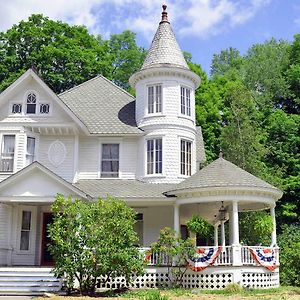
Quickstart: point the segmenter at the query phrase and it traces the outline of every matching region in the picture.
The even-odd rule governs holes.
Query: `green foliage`
[[[226,286],[224,289],[225,292],[235,294],[235,293],[239,293],[243,292],[243,287],[240,285],[236,283],[231,283],[227,285]]]
[[[160,235],[157,242],[151,245],[151,251],[155,253],[164,253],[167,257],[167,261],[168,275],[169,281],[172,287],[177,287],[182,286],[182,280],[184,275],[187,270],[188,266],[188,258],[194,255],[196,250],[193,240],[189,238],[185,240],[179,238],[174,230],[168,227],[166,227],[160,231]],[[158,265],[162,262],[158,259]]]
[[[204,219],[197,215],[194,215],[191,219],[186,222],[187,226],[190,231],[196,234],[200,237],[203,238],[207,238],[211,236],[213,231],[213,226]]]
[[[31,15],[27,21],[22,21],[5,32],[0,32],[0,91],[2,91],[7,87],[29,68],[34,67],[46,83],[54,92],[59,93],[101,74],[127,90],[130,90],[128,80],[132,73],[139,69],[145,57],[145,50],[136,45],[135,34],[129,31],[125,31],[120,34],[115,34],[107,41],[102,39],[101,36],[95,37],[89,34],[87,30],[84,26],[71,26],[66,23],[51,20],[43,15]]]
[[[261,244],[265,246],[270,245],[271,239],[271,234],[273,230],[273,221],[271,216],[268,212],[260,211],[258,212],[249,212],[240,214],[240,221],[241,241],[247,245],[256,245]]]
[[[285,224],[287,225],[283,225],[282,232],[278,237],[278,244],[280,248],[280,280],[282,285],[287,285],[300,286],[300,271],[299,273],[300,267],[300,228],[299,224],[293,225],[289,225]]]
[[[66,286],[69,291],[73,288],[75,278],[79,283],[81,294],[93,294],[96,284],[96,279],[102,276],[113,277],[124,276],[128,282],[133,271],[139,274],[142,272],[142,260],[136,247],[137,236],[133,228],[135,221],[135,212],[122,201],[112,198],[91,203],[79,200],[65,199],[62,195],[58,195],[52,206],[52,211],[54,215],[54,219],[53,224],[49,226],[49,236],[53,242],[49,247],[55,261],[54,271],[57,276],[66,278]]]

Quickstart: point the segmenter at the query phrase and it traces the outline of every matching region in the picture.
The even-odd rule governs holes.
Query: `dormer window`
[[[31,92],[27,95],[26,105],[27,103],[26,112],[28,114],[36,114],[36,106],[37,98],[35,93]]]
[[[160,85],[151,85],[153,86],[148,86],[148,114],[157,113],[161,113],[162,111],[162,86]]]
[[[190,101],[191,95],[191,90],[187,88],[183,87],[181,87],[181,114],[189,116],[191,116],[191,99]]]

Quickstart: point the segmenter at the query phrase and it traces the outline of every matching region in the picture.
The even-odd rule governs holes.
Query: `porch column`
[[[225,221],[221,221],[221,243],[222,247],[225,247],[226,242],[225,239],[225,225],[224,227]]]
[[[274,205],[270,207],[270,212],[273,222],[273,230],[271,236],[271,246],[277,246],[277,242],[276,225],[275,208],[275,203]]]
[[[218,246],[218,230],[219,224],[215,224],[214,227],[214,246]]]
[[[178,236],[180,236],[180,209],[179,204],[175,203],[174,206],[174,229]]]
[[[231,219],[232,229],[232,245],[239,245],[239,226],[238,209],[238,205],[237,201],[233,201],[232,204],[232,211],[231,215],[232,221]]]

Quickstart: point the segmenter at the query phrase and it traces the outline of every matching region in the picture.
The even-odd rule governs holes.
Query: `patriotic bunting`
[[[198,248],[194,257],[190,258],[188,262],[189,264],[190,269],[196,272],[202,271],[203,270],[214,263],[217,258],[222,250],[221,246],[217,247],[201,248]]]
[[[257,263],[271,271],[274,271],[278,266],[275,250],[274,248],[254,249],[249,248],[251,254],[253,258]]]

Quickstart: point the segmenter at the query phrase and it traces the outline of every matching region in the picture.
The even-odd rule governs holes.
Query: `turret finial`
[[[167,5],[165,4],[163,4],[162,7],[163,9],[161,22],[159,23],[165,22],[169,22],[168,19],[168,14],[166,10],[167,9]]]

